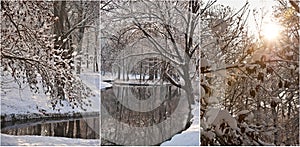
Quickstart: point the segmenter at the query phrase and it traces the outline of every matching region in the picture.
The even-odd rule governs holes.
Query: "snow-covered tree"
[[[283,28],[280,34],[276,40],[268,40],[262,35],[256,40],[250,38],[247,35],[242,37],[243,41],[233,48],[229,47],[228,50],[238,55],[226,53],[226,57],[229,57],[234,60],[227,60],[225,66],[211,70],[213,64],[209,64],[206,59],[202,64],[204,78],[207,83],[211,83],[211,76],[220,71],[225,71],[225,80],[222,82],[225,89],[221,99],[215,100],[214,92],[218,92],[214,85],[206,84],[202,85],[203,101],[201,111],[202,132],[201,137],[201,141],[202,145],[299,145],[299,131],[292,133],[292,130],[299,130],[299,94],[299,13],[294,2],[280,1],[274,12],[275,18],[273,21],[279,23]]]
[[[96,50],[100,49],[96,45],[98,41],[98,33],[97,28],[99,30],[99,14],[98,8],[100,7],[99,2],[95,1],[69,1],[71,2],[63,1],[54,1],[54,14],[58,19],[54,25],[54,31],[56,35],[56,46],[68,50],[65,54],[71,55],[73,52],[75,56],[76,55],[74,63],[75,69],[77,74],[81,74],[83,59],[87,59],[87,62],[89,57],[97,57],[98,53],[93,55],[94,51],[85,47],[83,43],[88,44],[94,44],[93,46],[87,46]],[[91,34],[92,29],[95,35],[86,35]],[[84,42],[84,39],[88,40],[88,42]],[[65,38],[65,42],[62,42]],[[93,56],[89,56],[90,53]],[[93,63],[97,65],[97,62]],[[57,39],[60,38],[60,40]],[[74,58],[71,59],[74,60]]]
[[[164,61],[169,62],[179,76],[181,81],[178,81],[176,76],[172,76],[167,72],[164,73],[165,78],[174,85],[185,90],[188,95],[188,100],[190,105],[194,103],[193,90],[191,81],[195,74],[197,74],[196,69],[197,62],[198,60],[200,40],[199,41],[200,28],[199,30],[200,22],[200,1],[151,1],[146,0],[142,1],[134,1],[112,2],[111,4],[115,9],[109,14],[107,20],[111,21],[110,27],[114,29],[108,29],[107,32],[111,36],[117,36],[114,30],[126,29],[126,33],[131,37],[131,43],[126,46],[129,49],[136,48],[131,51],[137,50],[134,52],[125,52],[128,53],[126,57],[135,57],[139,55],[149,59],[149,56],[162,58]],[[144,47],[144,51],[141,51],[142,47]],[[193,88],[197,91],[197,86]],[[143,46],[138,44],[145,44]]]
[[[81,107],[85,106],[87,96],[90,95],[90,91],[72,72],[74,52],[75,48],[69,43],[69,34],[81,24],[80,22],[70,30],[64,29],[65,25],[66,11],[64,13],[66,2],[49,2],[17,1],[1,1],[1,73],[5,76],[10,76],[14,78],[15,82],[20,85],[24,84],[28,84],[33,92],[44,92],[45,94],[50,96],[53,108],[60,103],[61,100],[65,100],[69,101],[71,105]]]

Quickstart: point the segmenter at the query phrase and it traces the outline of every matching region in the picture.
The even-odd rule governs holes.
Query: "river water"
[[[106,92],[101,93],[101,138],[105,139],[120,145],[157,145],[170,138],[185,128],[190,110],[188,108],[188,103],[184,91],[180,90],[180,89],[170,85],[141,86],[114,85],[112,89],[106,90]]]
[[[73,138],[94,139],[98,139],[100,138],[99,133],[99,129],[100,123],[99,117],[85,117],[83,118],[72,119],[58,120],[41,120],[43,119],[32,120],[28,122],[24,121],[17,122],[3,123],[1,125],[1,133],[3,133],[13,135],[32,135],[47,136],[66,137]]]
[[[33,120],[8,123],[6,122],[1,124],[1,132],[6,134],[17,135],[32,135],[51,136],[90,139],[97,139],[101,138],[101,145],[157,145],[169,139],[176,134],[184,129],[185,129],[189,113],[188,105],[184,91],[170,85],[142,86],[115,85],[111,88],[101,92],[101,117],[88,117],[60,120]]]

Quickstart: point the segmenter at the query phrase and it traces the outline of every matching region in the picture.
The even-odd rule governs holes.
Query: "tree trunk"
[[[190,105],[189,107],[193,104],[195,104],[194,100],[193,91],[194,88],[192,86],[191,80],[189,72],[189,63],[188,61],[182,66],[183,72],[183,77],[182,77],[185,83],[185,85],[183,87],[184,90],[186,91],[189,105]]]
[[[93,71],[95,72],[99,72],[98,61],[98,56],[99,42],[98,38],[99,36],[99,24],[98,20],[96,24],[95,35],[95,44],[96,44],[94,48],[94,62]]]
[[[275,129],[274,136],[274,144],[277,145],[278,145],[278,144],[279,134],[278,136],[279,131],[277,129],[277,123],[278,123],[277,119],[276,104],[277,106],[276,102],[272,101],[271,104],[272,111],[273,121],[273,125],[276,130]]]
[[[55,20],[54,27],[54,34],[56,35],[55,37],[54,48],[61,51],[61,50],[65,48],[65,44],[63,42],[65,36],[63,35],[64,33],[64,24],[66,13],[65,9],[66,5],[66,1],[55,1],[53,2],[54,10],[54,17],[58,18],[56,22]],[[56,93],[57,98],[64,99],[65,94],[63,90],[64,85],[60,78],[60,75],[56,75],[56,78],[54,82],[57,89],[57,95]],[[58,54],[60,54],[59,52]]]
[[[155,78],[155,68],[153,66],[155,65],[154,60],[155,59],[149,59],[149,76],[148,80],[154,80]]]
[[[56,34],[56,38],[55,38],[56,40],[55,45],[61,45],[63,38],[61,38],[61,41],[58,41],[59,36],[62,36],[64,32],[64,22],[66,13],[65,9],[66,3],[66,1],[55,1],[53,2],[54,4],[54,17],[57,17],[58,19],[59,20],[55,21],[54,26],[54,33]]]
[[[84,26],[85,24],[86,23],[82,23],[79,28],[79,30],[77,40],[78,45],[77,52],[80,53],[82,52],[82,47],[83,47],[82,43],[85,30]],[[78,19],[77,21],[78,23],[84,19],[83,7],[84,7],[83,3],[81,0],[80,5],[78,8]],[[80,56],[79,61],[77,67],[76,74],[80,74],[81,73],[82,59]]]
[[[68,124],[68,130],[67,135],[68,137],[73,138],[74,131],[73,133],[74,127],[74,121],[69,121]]]
[[[86,52],[86,68],[89,69],[89,49],[90,45],[89,47],[90,43],[89,38],[87,38]]]
[[[190,121],[192,118],[191,109],[192,111],[191,106],[193,104],[195,104],[194,100],[193,89],[189,73],[189,64],[187,64],[190,62],[187,62],[186,64],[185,62],[185,66],[184,64],[182,68],[183,70],[183,74],[184,76],[182,77],[184,81],[185,85],[182,87],[185,91],[187,96],[188,104],[188,109],[190,110],[189,113],[187,121],[187,125],[190,125],[191,122]]]

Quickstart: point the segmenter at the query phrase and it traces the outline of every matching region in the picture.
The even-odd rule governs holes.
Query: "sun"
[[[268,23],[264,25],[262,29],[262,33],[263,37],[270,41],[272,41],[279,37],[280,33],[282,29],[283,28],[279,25],[275,23]]]

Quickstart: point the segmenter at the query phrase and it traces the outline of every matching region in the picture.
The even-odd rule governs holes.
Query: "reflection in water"
[[[34,135],[47,136],[66,137],[73,138],[94,139],[99,139],[99,117],[94,117],[92,118],[83,118],[75,120],[63,121],[41,122],[26,125],[22,124],[12,126],[8,126],[3,128],[1,128],[1,133],[3,133],[13,135]]]
[[[114,87],[101,93],[101,135],[102,139],[108,140],[117,144],[124,145],[156,145],[170,138],[177,133],[185,128],[185,127],[190,110],[188,108],[188,104],[185,96],[185,92],[174,86],[169,85],[157,86],[128,86],[114,85]]]
[[[156,145],[161,143],[170,138],[185,128],[190,110],[189,110],[185,92],[171,85],[157,86],[120,86],[114,85],[113,88],[101,92],[101,139],[102,145],[109,145],[105,143],[114,143],[120,145]],[[2,124],[1,132],[6,134],[17,135],[31,135],[54,136],[75,138],[96,139],[100,138],[99,132],[100,128],[99,123],[99,117],[88,117],[79,119],[62,121],[49,121],[31,122],[27,124],[10,125]]]

